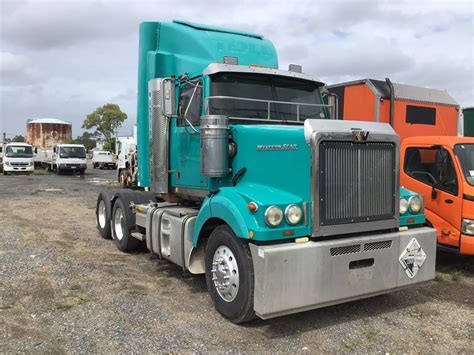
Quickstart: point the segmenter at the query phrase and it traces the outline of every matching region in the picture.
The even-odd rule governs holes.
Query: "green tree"
[[[26,140],[24,136],[20,135],[16,135],[12,140],[12,142],[25,142]]]
[[[83,144],[88,151],[96,147],[96,136],[92,133],[86,131],[84,132],[83,132],[82,136],[77,136],[76,139],[71,140],[73,144]]]
[[[103,137],[106,142],[110,142],[112,137],[116,131],[122,124],[127,118],[127,114],[121,111],[120,107],[117,104],[108,103],[98,108],[93,112],[87,116],[83,123],[82,128],[89,129],[95,129],[94,135],[98,137]]]

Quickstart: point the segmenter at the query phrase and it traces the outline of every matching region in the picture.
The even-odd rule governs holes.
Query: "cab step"
[[[141,241],[145,241],[146,237],[145,235],[139,232],[131,232],[131,236]]]

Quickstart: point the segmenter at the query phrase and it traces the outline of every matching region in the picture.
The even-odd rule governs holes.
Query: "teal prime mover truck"
[[[139,185],[150,191],[142,192],[122,190],[99,193],[96,212],[97,226],[103,238],[113,238],[121,251],[130,252],[145,242],[148,250],[159,258],[173,262],[192,274],[205,274],[209,292],[217,310],[230,321],[238,323],[257,317],[265,319],[390,292],[421,283],[434,277],[436,242],[435,230],[423,227],[400,231],[400,199],[399,172],[399,138],[388,124],[329,120],[329,107],[322,103],[322,83],[302,73],[299,66],[290,66],[290,71],[280,70],[273,44],[261,35],[179,21],[169,23],[147,22],[140,25],[138,89],[138,143]]]

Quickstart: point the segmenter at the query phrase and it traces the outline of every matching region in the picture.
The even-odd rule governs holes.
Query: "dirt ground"
[[[273,352],[401,352],[472,353],[474,348],[474,259],[445,254],[438,255],[436,280],[414,288],[386,295],[265,321],[258,320],[242,325],[235,325],[222,318],[215,310],[207,293],[204,277],[183,278],[179,267],[150,260],[147,251],[130,254],[120,253],[112,241],[102,240],[95,227],[94,209],[98,190],[108,186],[115,172],[89,169],[85,177],[46,175],[20,176],[0,176],[0,352],[52,352],[56,353],[91,352],[212,351]]]

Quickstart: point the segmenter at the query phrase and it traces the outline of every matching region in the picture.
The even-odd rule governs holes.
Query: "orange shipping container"
[[[456,136],[459,132],[459,105],[446,91],[393,83],[393,118],[391,122],[391,109],[390,104],[391,90],[389,82],[371,79],[364,79],[356,81],[336,84],[328,86],[328,90],[338,96],[337,119],[391,123],[402,140],[407,137],[414,136]]]

